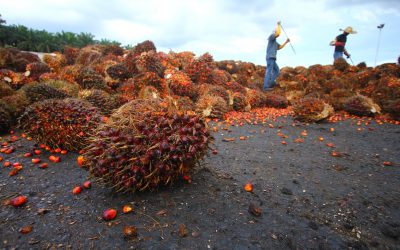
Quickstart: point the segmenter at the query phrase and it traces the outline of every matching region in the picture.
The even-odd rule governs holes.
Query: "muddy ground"
[[[0,167],[0,198],[3,203],[9,198],[22,194],[28,196],[28,202],[20,208],[4,205],[0,207],[0,249],[160,249],[400,249],[400,133],[400,125],[380,124],[373,121],[367,127],[363,122],[357,126],[358,118],[336,123],[308,124],[296,123],[289,117],[257,125],[232,126],[226,131],[222,125],[214,134],[215,140],[214,147],[219,154],[210,154],[192,176],[192,183],[181,182],[159,192],[130,195],[116,195],[98,183],[93,183],[92,188],[77,195],[72,195],[72,188],[87,180],[88,173],[76,165],[77,154],[60,155],[61,163],[51,163],[47,169],[41,169],[31,163],[31,159],[20,156],[32,149],[34,142],[22,139],[12,144],[20,147],[11,155],[0,154],[7,160],[20,161],[25,168],[15,176],[9,178],[9,168]],[[114,207],[119,212],[115,220],[106,223],[101,217],[103,210]],[[138,227],[138,237],[124,238],[123,229],[126,225]],[[130,203],[134,208],[134,212],[126,214],[121,213],[122,206]],[[261,216],[256,216],[249,212],[250,203],[261,210]],[[254,192],[246,192],[242,186],[248,182],[253,184]],[[25,234],[21,233],[20,228],[32,226],[32,232]],[[46,162],[49,153],[45,152],[39,157]],[[385,161],[393,162],[393,166],[384,166]],[[335,147],[328,147],[326,143],[333,143]],[[228,138],[235,138],[234,141],[223,141]],[[338,156],[332,156],[332,151],[338,152]],[[269,128],[270,122],[275,128]]]

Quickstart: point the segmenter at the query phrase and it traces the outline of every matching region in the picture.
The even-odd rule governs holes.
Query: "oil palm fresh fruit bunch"
[[[343,110],[344,106],[345,101],[346,102],[348,98],[355,95],[354,92],[351,91],[347,89],[336,89],[332,91],[331,91],[328,98],[329,102],[333,107],[336,111]]]
[[[33,62],[35,63],[31,63],[26,66],[26,71],[25,75],[34,80],[35,80],[39,79],[40,75],[44,73],[47,73],[51,71],[50,67],[46,64],[41,62]]]
[[[222,86],[218,85],[205,84],[201,84],[197,86],[197,89],[199,96],[207,95],[218,96],[224,99],[226,103],[229,103],[229,95],[226,89]]]
[[[67,65],[71,65],[75,63],[77,56],[78,58],[79,52],[79,48],[76,48],[68,46],[64,46],[64,50],[63,54],[65,57]]]
[[[0,134],[5,133],[9,131],[13,123],[13,118],[9,109],[6,103],[2,100],[0,100]]]
[[[0,98],[11,95],[13,95],[15,92],[9,85],[4,82],[0,81]]]
[[[358,94],[347,99],[344,104],[344,110],[351,114],[358,116],[373,116],[379,113],[380,113],[381,109],[378,104],[375,103],[372,99],[365,96],[361,95]]]
[[[350,65],[347,62],[344,58],[339,58],[335,60],[333,66],[334,64],[334,68],[342,72],[349,68]]]
[[[127,68],[121,63],[117,63],[119,64],[112,65],[108,67],[107,66],[106,72],[108,76],[114,80],[123,81],[131,77],[132,76],[129,72]]]
[[[217,118],[221,118],[223,117],[225,113],[229,111],[229,108],[227,103],[222,97],[210,95],[206,95],[200,96],[198,101],[196,102],[195,107],[195,112],[201,116],[202,117]]]
[[[92,176],[101,180],[107,185],[112,187],[116,192],[129,192],[153,190],[163,186],[168,186],[187,175],[204,156],[207,151],[211,138],[204,121],[197,116],[182,114],[169,114],[165,105],[158,100],[133,100],[120,108],[112,115],[107,123],[97,129],[95,135],[91,139],[91,143],[85,150],[84,156],[85,164]]]
[[[214,69],[216,69],[216,65],[211,55],[207,53],[206,53],[201,56],[197,58],[196,58],[192,61],[183,69],[185,73],[189,76],[194,83],[209,83],[211,78],[211,75]]]
[[[93,46],[90,45],[86,47],[79,50],[79,53],[76,58],[75,61],[76,64],[80,64],[84,66],[91,66],[91,65],[96,63],[101,60],[101,54],[100,49],[94,46]]]
[[[25,108],[29,106],[30,104],[28,99],[23,91],[19,90],[12,95],[6,96],[0,99],[0,101],[5,103],[8,107],[8,110],[12,116],[15,121],[23,112],[24,112]]]
[[[232,106],[233,110],[238,111],[245,111],[250,109],[251,107],[248,102],[246,96],[242,93],[238,92],[234,92],[232,95]]]
[[[84,89],[93,89],[91,88],[98,89],[105,89],[108,87],[107,86],[102,75],[93,70],[92,68],[88,67],[84,67],[79,70],[79,71],[76,78],[76,82]]]
[[[172,94],[178,95],[181,96],[186,96],[192,99],[192,100],[196,99],[197,95],[194,84],[193,83],[189,76],[185,73],[181,71],[175,70],[167,70],[165,73],[165,77],[167,81],[169,88],[172,92]]]
[[[164,96],[168,94],[168,89],[166,80],[158,76],[156,73],[152,72],[146,72],[137,75],[134,77],[135,91],[138,96],[139,92],[145,87],[148,86],[154,87],[160,94],[160,95]]]
[[[134,57],[139,56],[144,52],[154,51],[155,52],[157,51],[155,46],[153,42],[149,40],[147,40],[137,44],[132,50]]]
[[[247,89],[246,96],[248,102],[251,106],[252,109],[255,108],[265,107],[266,105],[266,95],[261,91],[253,89]]]
[[[19,119],[19,126],[24,131],[39,142],[47,145],[52,148],[61,148],[72,151],[76,151],[81,149],[88,144],[87,138],[97,127],[100,122],[100,116],[98,110],[89,103],[78,99],[69,98],[64,100],[56,99],[50,99],[35,103],[26,108],[25,111]]]
[[[123,103],[117,98],[102,90],[95,89],[91,89],[89,90],[83,90],[79,92],[79,97],[82,99],[87,101],[100,110],[102,114],[106,115],[106,116],[110,115],[113,110],[119,108]]]
[[[159,77],[163,77],[165,68],[162,64],[160,59],[155,51],[150,51],[148,52],[144,52],[136,58],[136,66],[139,72],[142,73],[148,72],[152,72],[156,73]]]
[[[328,104],[327,104],[322,100],[317,98],[309,97],[307,98],[303,98],[296,102],[293,106],[294,117],[298,120],[306,122],[316,122],[321,121],[329,117],[333,114],[333,108]]]
[[[63,99],[68,97],[68,95],[64,92],[45,84],[46,83],[31,83],[33,84],[28,84],[22,87],[21,91],[25,92],[25,95],[28,99],[30,103],[35,103],[33,102],[41,101],[47,99]]]
[[[398,100],[393,100],[389,102],[386,108],[386,110],[394,119],[399,120],[400,120],[400,99],[396,99]]]
[[[43,61],[51,68],[53,72],[60,72],[60,71],[63,67],[67,65],[67,61],[64,55],[59,53],[53,53],[52,55],[48,54],[45,54],[43,57]]]
[[[265,96],[265,103],[267,107],[280,108],[284,108],[288,107],[288,101],[286,97],[278,94],[271,93],[267,93]]]
[[[124,49],[119,46],[120,45],[115,44],[111,44],[109,45],[105,45],[102,49],[102,55],[104,56],[109,55],[122,56],[124,53]]]

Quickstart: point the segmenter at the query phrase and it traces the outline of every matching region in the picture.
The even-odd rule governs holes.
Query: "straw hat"
[[[351,26],[348,26],[348,27],[344,29],[344,33],[345,32],[349,34],[355,34],[358,32],[354,30],[353,29]]]

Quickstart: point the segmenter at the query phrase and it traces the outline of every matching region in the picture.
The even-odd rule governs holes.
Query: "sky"
[[[237,60],[249,62],[265,66],[265,54],[268,37],[276,26],[277,21],[281,21],[283,27],[290,39],[295,53],[289,44],[283,49],[278,51],[277,62],[279,66],[309,66],[315,64],[332,64],[334,47],[329,46],[329,42],[342,32],[338,30],[351,26],[359,33],[353,35],[349,35],[346,46],[354,63],[366,62],[368,66],[374,66],[377,58],[377,64],[388,62],[395,62],[400,54],[400,0],[243,0],[116,0],[112,1],[90,0],[0,0],[0,13],[8,24],[19,24],[32,28],[52,32],[69,31],[77,33],[86,32],[93,34],[97,40],[104,38],[118,41],[125,45],[134,45],[145,40],[152,40],[159,51],[191,51],[198,55],[208,52],[217,60]],[[277,42],[282,43],[287,39],[283,31]],[[382,23],[386,25],[380,30],[376,27]]]

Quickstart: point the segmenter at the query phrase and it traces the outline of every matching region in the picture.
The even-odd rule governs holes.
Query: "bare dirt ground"
[[[191,177],[192,183],[180,182],[154,193],[124,194],[113,194],[109,188],[96,183],[78,195],[72,195],[72,189],[87,180],[88,172],[78,167],[76,162],[77,154],[60,155],[61,163],[51,163],[47,169],[41,169],[31,163],[31,158],[24,158],[23,154],[32,150],[35,142],[22,139],[12,143],[18,149],[10,155],[0,154],[4,161],[21,162],[24,168],[15,176],[9,177],[10,168],[0,167],[0,198],[3,204],[0,208],[0,249],[234,249],[400,249],[400,126],[386,123],[381,125],[373,120],[367,127],[365,119],[351,119],[341,122],[308,125],[294,122],[290,116],[257,125],[232,126],[225,130],[223,125],[214,133],[215,141],[212,146],[219,154],[209,154]],[[24,194],[29,199],[23,207],[17,208],[4,204],[9,198]],[[103,211],[114,207],[118,212],[117,219],[107,222],[101,218]],[[123,232],[124,226],[135,226],[138,231],[137,237],[125,238]],[[122,206],[131,204],[135,211],[123,215]],[[246,192],[243,187],[247,183],[253,184],[253,192]],[[26,226],[32,226],[32,232],[24,234],[19,231]],[[39,158],[46,162],[50,153],[44,152]],[[392,166],[387,166],[383,162],[391,162]],[[5,135],[3,141],[10,137]]]

